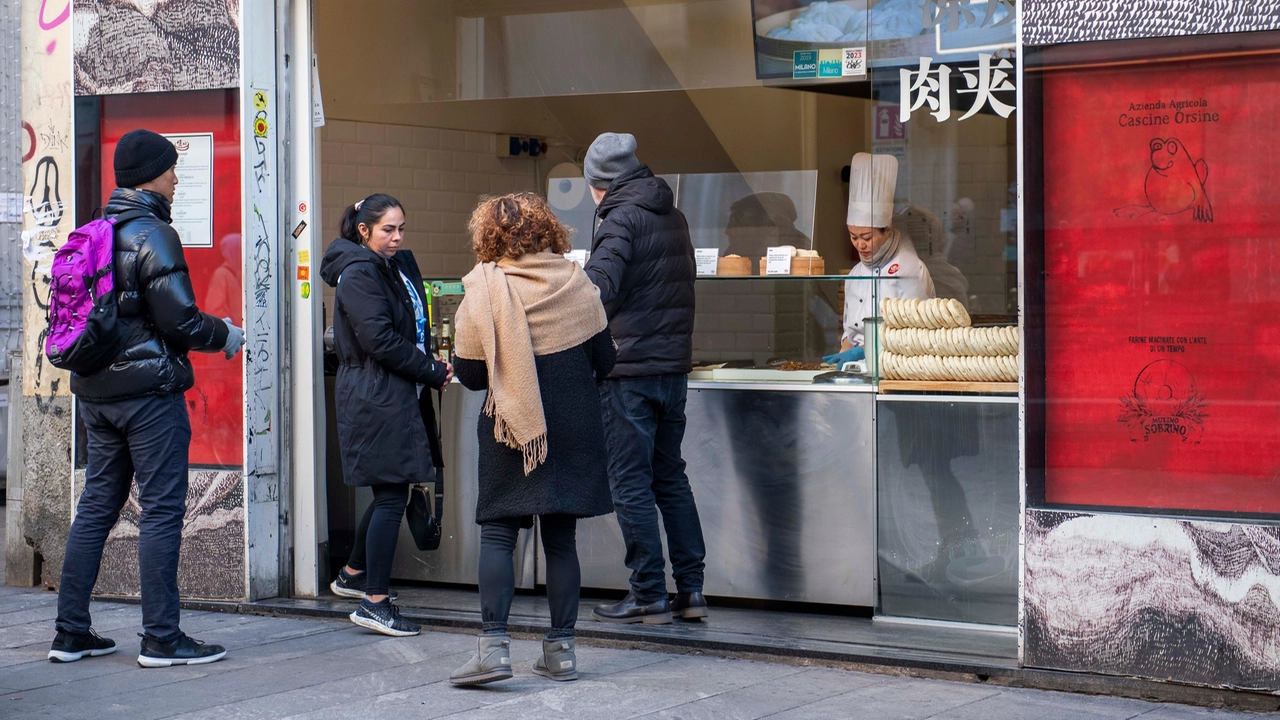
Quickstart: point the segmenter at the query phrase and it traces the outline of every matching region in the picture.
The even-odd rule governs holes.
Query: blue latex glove
[[[856,346],[839,353],[823,357],[823,362],[834,365],[839,368],[848,362],[853,362],[861,360],[865,358],[865,352],[863,346]]]

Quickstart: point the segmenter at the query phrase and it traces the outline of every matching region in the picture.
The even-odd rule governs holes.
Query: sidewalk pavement
[[[212,665],[145,670],[136,665],[141,610],[137,605],[94,602],[94,629],[118,642],[120,650],[113,655],[60,665],[46,661],[56,610],[55,593],[0,586],[0,718],[60,718],[101,720],[299,718],[314,720],[358,718],[562,718],[777,719],[838,718],[984,720],[1159,720],[1256,717],[1252,713],[869,673],[823,667],[610,647],[578,646],[582,680],[558,684],[533,675],[530,669],[541,647],[534,639],[515,640],[511,649],[517,677],[479,689],[456,689],[447,684],[448,673],[466,660],[475,645],[474,635],[430,631],[413,638],[388,638],[336,620],[310,620],[190,611],[183,613],[183,629],[196,638],[228,647],[228,658]]]

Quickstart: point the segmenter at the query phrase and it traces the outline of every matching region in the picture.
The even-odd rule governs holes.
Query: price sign
[[[791,249],[784,247],[768,247],[766,255],[766,275],[790,275],[791,263]]]
[[[697,275],[704,276],[715,276],[717,273],[719,254],[718,250],[714,248],[695,248],[696,269]]]

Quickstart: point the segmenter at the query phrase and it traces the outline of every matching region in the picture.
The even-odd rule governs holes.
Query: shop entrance
[[[872,385],[814,385],[822,356],[839,349],[842,325],[844,277],[857,262],[846,231],[849,161],[857,151],[896,155],[902,167],[895,192],[895,218],[932,274],[939,296],[960,299],[974,316],[1016,317],[1015,236],[1008,213],[1016,178],[1013,121],[989,112],[958,122],[898,122],[897,67],[846,81],[810,83],[762,79],[750,3],[722,0],[642,4],[614,2],[351,3],[315,2],[314,35],[326,120],[319,139],[317,164],[323,238],[333,238],[343,209],[374,192],[389,192],[406,207],[408,248],[437,290],[432,317],[439,331],[457,303],[457,280],[474,265],[464,225],[483,195],[520,191],[543,193],[574,236],[575,252],[589,253],[594,207],[580,167],[587,147],[601,131],[629,132],[637,137],[639,158],[673,187],[697,248],[717,251],[719,276],[698,280],[695,356],[684,450],[708,545],[707,594],[722,606],[821,611],[801,633],[836,640],[937,647],[938,636],[912,629],[879,630],[848,615],[895,614],[998,626],[1016,623],[1017,412],[1009,403],[930,402],[912,415],[896,404],[891,435],[875,419],[886,412]],[[453,384],[439,407],[446,467],[445,540],[436,552],[419,553],[404,533],[392,577],[412,584],[400,604],[450,611],[474,611],[474,593],[449,589],[474,585],[479,551],[474,511],[476,420],[484,398]],[[342,484],[330,376],[326,378],[328,544],[330,577],[349,555],[356,522],[369,497]],[[584,594],[617,595],[628,587],[621,535],[612,516],[579,525]],[[533,530],[523,534],[517,553],[517,586],[535,591],[543,577]],[[974,647],[993,658],[1016,652],[1014,635],[953,636],[955,652]],[[978,421],[978,436],[908,448],[903,436]],[[764,277],[767,248],[796,248],[791,277]],[[333,290],[324,287],[326,327],[332,323]]]

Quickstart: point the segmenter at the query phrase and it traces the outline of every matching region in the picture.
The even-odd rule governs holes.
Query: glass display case
[[[869,304],[877,308],[882,285],[894,280],[840,275],[754,275],[746,276],[702,276],[695,283],[697,306],[693,341],[694,369],[689,378],[694,382],[735,382],[858,385],[874,386],[876,379],[876,363],[864,360],[842,367],[824,362],[822,358],[839,352],[845,328],[845,290],[847,281],[866,281],[874,290]],[[868,334],[868,342],[874,342],[875,333]],[[867,354],[876,357],[869,343]]]

